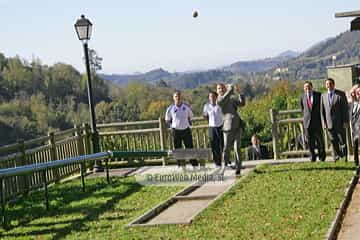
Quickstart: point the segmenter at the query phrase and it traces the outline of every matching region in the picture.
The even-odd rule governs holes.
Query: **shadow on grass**
[[[313,171],[327,171],[331,170],[342,171],[355,171],[356,168],[354,167],[337,166],[331,167],[319,167],[313,166],[315,167],[301,168],[295,168],[279,169],[275,169],[271,170],[267,169],[266,170],[260,169],[256,169],[255,168],[254,173],[259,174],[273,173],[277,173],[293,171],[306,171],[304,172]]]
[[[20,222],[15,226],[10,226],[7,232],[0,233],[0,237],[17,237],[32,236],[48,234],[52,234],[52,239],[62,239],[71,232],[86,231],[87,229],[86,223],[90,221],[99,219],[100,215],[110,210],[114,209],[115,205],[121,200],[140,190],[143,187],[135,182],[127,181],[123,181],[119,179],[112,179],[112,184],[116,184],[116,187],[122,186],[121,191],[112,191],[112,188],[106,189],[107,184],[103,181],[91,185],[87,185],[85,193],[81,192],[81,187],[71,183],[70,186],[58,186],[55,188],[50,188],[49,194],[51,203],[49,211],[39,205],[32,207],[34,203],[39,204],[40,201],[44,201],[42,192],[38,192],[16,203],[16,205],[20,205],[23,207],[18,207],[14,209],[10,209],[8,213],[8,220],[15,219]],[[70,206],[71,203],[78,202],[91,197],[98,199],[111,198],[105,202],[100,204],[92,203],[84,203],[77,206]],[[14,232],[8,231],[18,227],[45,227],[48,229],[38,230],[32,230],[21,232]],[[56,219],[69,214],[80,214],[77,219],[73,219],[56,221]],[[54,221],[43,223],[29,223],[32,221],[43,217],[46,218],[54,218]],[[127,209],[116,210],[124,214],[138,210],[135,208],[129,208]],[[117,217],[104,217],[105,220],[123,219],[124,215]],[[62,228],[55,225],[67,224]]]

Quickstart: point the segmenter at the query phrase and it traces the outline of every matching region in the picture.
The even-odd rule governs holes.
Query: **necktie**
[[[356,103],[354,104],[353,113],[357,113],[359,109],[359,106],[358,105],[360,104]]]
[[[311,95],[308,95],[307,102],[309,108],[311,109],[312,108]]]
[[[329,106],[330,105],[332,104],[333,92],[330,92],[328,96],[329,96],[329,100],[328,98],[329,102]]]

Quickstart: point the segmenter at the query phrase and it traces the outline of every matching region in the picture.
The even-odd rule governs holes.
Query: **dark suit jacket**
[[[317,130],[317,129],[321,130],[322,127],[321,122],[320,109],[321,97],[321,93],[316,91],[312,91],[313,96],[313,100],[311,109],[309,108],[307,100],[307,94],[305,94],[301,97],[300,102],[301,107],[303,114],[303,122],[304,128]]]
[[[223,131],[228,131],[237,130],[242,128],[242,121],[237,111],[238,107],[246,105],[245,104],[245,98],[241,95],[234,95],[233,92],[233,87],[231,87],[231,88],[227,90],[225,94],[222,96],[219,95],[217,99],[217,103],[219,106],[223,114]]]
[[[360,139],[360,105],[358,111],[354,112],[354,106],[356,106],[352,103],[350,104],[349,105],[349,117],[351,125],[352,133],[353,140],[358,139]]]
[[[260,145],[260,152],[257,151],[254,146],[249,146],[247,149],[247,160],[253,160],[268,159],[269,157],[268,151],[266,147],[262,145]]]
[[[344,92],[339,90],[335,89],[333,98],[331,103],[330,104],[328,98],[328,94],[327,92],[322,94],[321,97],[321,115],[322,123],[329,129],[340,129],[344,128],[344,124],[349,122],[349,120],[348,105],[346,96]]]

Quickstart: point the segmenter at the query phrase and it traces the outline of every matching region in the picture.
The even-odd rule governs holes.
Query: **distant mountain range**
[[[351,32],[347,31],[333,38],[330,38],[314,45],[297,57],[284,62],[280,64],[280,68],[284,68],[288,70],[286,74],[288,79],[293,80],[316,79],[325,78],[327,74],[327,67],[333,65],[333,56],[336,56],[336,65],[352,64],[360,62],[360,31]]]
[[[295,58],[300,55],[300,53],[293,51],[289,50],[282,53],[275,57],[271,58],[267,58],[259,60],[247,61],[240,61],[223,68],[224,70],[233,72],[234,73],[248,73],[255,72],[253,73],[266,71],[275,67],[284,62],[293,58]]]
[[[242,74],[263,72],[273,68],[286,61],[299,55],[299,53],[289,50],[288,50],[273,58],[268,58],[259,60],[247,61],[240,61],[224,67],[222,68],[204,71],[196,71],[180,73],[171,73],[161,68],[155,69],[146,73],[128,74],[100,74],[102,78],[123,86],[133,81],[150,83],[151,84],[157,84],[161,83],[170,86],[178,88],[188,88],[195,87],[199,85],[217,81],[227,81],[229,77],[235,74]]]
[[[282,53],[274,57],[250,61],[239,61],[221,68],[204,71],[179,73],[171,73],[161,68],[155,69],[146,73],[132,74],[124,75],[114,74],[110,75],[102,73],[101,77],[105,79],[121,85],[125,85],[132,81],[144,82],[152,84],[156,84],[165,85],[178,88],[190,88],[195,87],[201,84],[207,84],[212,82],[229,81],[240,75],[244,79],[250,79],[249,75],[256,75],[265,78],[274,80],[279,78],[293,80],[313,79],[324,78],[326,75],[326,67],[332,64],[332,58],[336,55],[336,63],[341,64],[358,63],[360,54],[360,32],[345,32],[316,44],[305,51],[301,53],[289,50]]]
[[[106,80],[109,80],[120,85],[125,85],[129,83],[129,81],[151,82],[158,81],[162,79],[166,79],[172,76],[172,74],[160,68],[149,71],[149,72],[146,73],[130,74],[123,74],[125,75],[117,74],[110,74],[112,75],[104,74],[100,74],[100,78],[101,77]]]

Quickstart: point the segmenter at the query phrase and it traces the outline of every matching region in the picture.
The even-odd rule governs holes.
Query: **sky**
[[[350,18],[335,18],[334,13],[339,12],[360,10],[359,0],[303,0],[299,1],[281,0],[268,1],[264,0],[112,0],[64,0],[58,1],[52,0],[0,0],[0,51],[7,57],[19,56],[29,62],[34,58],[40,58],[43,64],[50,65],[59,62],[70,64],[81,72],[85,72],[82,44],[77,38],[73,25],[82,13],[93,23],[93,31],[89,46],[97,52],[103,59],[101,72],[109,74],[129,74],[137,72],[146,72],[160,67],[171,72],[178,72],[210,69],[228,65],[237,61],[260,59],[275,56],[286,50],[303,51],[315,44],[328,38],[333,37],[349,29]],[[199,12],[199,16],[193,19],[192,14],[195,10]]]

